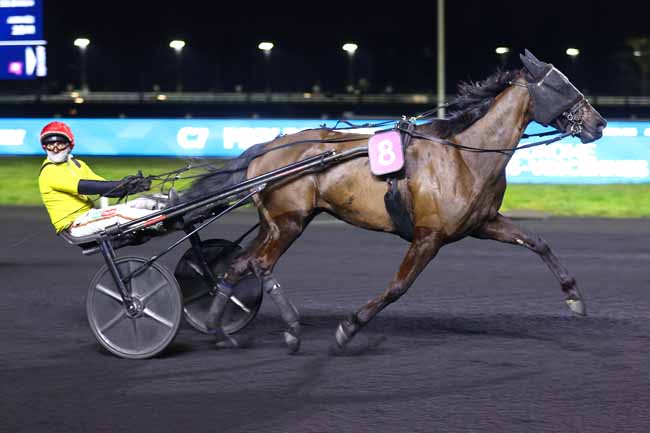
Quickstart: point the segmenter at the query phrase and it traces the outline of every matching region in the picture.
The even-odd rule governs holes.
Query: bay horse
[[[404,153],[405,177],[396,184],[413,229],[408,250],[392,280],[385,290],[342,321],[335,332],[336,344],[343,349],[358,331],[382,310],[405,294],[416,278],[443,246],[469,236],[520,245],[538,254],[558,280],[568,306],[576,315],[586,315],[585,305],[575,280],[541,237],[518,226],[499,212],[506,188],[505,169],[527,126],[533,120],[589,142],[600,138],[607,122],[556,67],[540,61],[527,50],[520,57],[524,67],[515,71],[498,71],[482,82],[460,84],[458,96],[448,104],[449,117],[415,125]],[[299,349],[300,329],[298,310],[287,298],[272,273],[276,263],[318,213],[325,212],[355,226],[376,231],[399,234],[398,228],[388,212],[384,199],[387,189],[387,181],[370,173],[368,156],[345,161],[322,170],[300,173],[289,180],[274,184],[252,198],[260,217],[260,229],[255,239],[234,260],[221,280],[210,310],[208,324],[222,346],[236,345],[237,341],[221,331],[220,320],[226,303],[236,283],[246,274],[252,272],[262,281],[262,286],[276,303],[287,326],[284,337],[291,353]],[[210,194],[231,185],[329,150],[344,151],[367,143],[369,137],[324,128],[299,132],[256,145],[218,171],[206,174],[190,187],[183,198],[189,199]]]

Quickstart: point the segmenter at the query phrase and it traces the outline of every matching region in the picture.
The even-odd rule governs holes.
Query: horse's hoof
[[[586,316],[586,307],[582,297],[578,289],[575,285],[566,292],[565,302],[571,311],[575,314],[579,316]]]
[[[217,337],[217,341],[214,345],[219,349],[237,349],[244,346],[241,341],[236,338],[229,335],[222,331],[223,332],[219,332],[212,334]]]
[[[580,292],[575,284],[570,289],[565,292],[566,294],[565,302],[571,311],[575,314],[579,316],[586,316],[586,306],[583,300],[582,296]]]
[[[296,353],[299,350],[301,342],[299,336],[295,335],[291,332],[289,331],[285,331],[284,334],[284,339],[287,346],[290,354]]]
[[[287,327],[289,328],[284,331],[284,339],[287,346],[290,354],[296,353],[299,350],[301,341],[300,337],[301,331],[301,327],[299,322],[294,322]]]
[[[564,300],[566,301],[565,302],[571,311],[575,314],[582,317],[587,315],[585,303],[580,299],[576,299],[568,298]]]
[[[240,342],[234,337],[229,336],[225,335],[223,339],[221,339],[215,343],[215,346],[219,349],[227,349],[240,348],[241,346]]]
[[[336,331],[335,336],[337,345],[339,349],[344,349],[349,341],[350,341],[350,338],[345,332],[342,324],[340,324]]]

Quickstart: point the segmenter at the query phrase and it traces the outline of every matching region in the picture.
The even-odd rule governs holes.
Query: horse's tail
[[[264,148],[267,143],[258,143],[245,151],[243,154],[236,158],[228,161],[223,167],[216,169],[211,169],[206,173],[197,178],[186,191],[182,194],[182,201],[188,201],[214,195],[246,180],[246,175],[247,169],[252,160],[264,153]]]

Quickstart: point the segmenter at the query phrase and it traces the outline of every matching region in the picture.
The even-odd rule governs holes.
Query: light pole
[[[271,71],[271,52],[274,46],[273,42],[263,41],[258,44],[258,48],[263,52],[264,60],[264,64],[265,72],[264,70],[265,82],[265,91],[270,93],[271,89],[270,83],[271,81],[270,77]]]
[[[437,42],[437,74],[438,78],[437,83],[437,100],[438,106],[437,115],[440,119],[445,117],[445,109],[443,105],[445,102],[445,90],[446,92],[445,77],[445,5],[444,0],[437,0],[437,25],[438,29]]]
[[[73,44],[79,48],[80,52],[80,90],[87,93],[89,89],[87,81],[87,74],[86,67],[87,69],[86,54],[86,50],[91,41],[87,38],[78,38],[74,40]]]
[[[176,92],[182,92],[183,88],[182,81],[182,51],[186,44],[184,40],[172,40],[169,44],[170,47],[173,48],[176,54]]]
[[[639,67],[640,77],[640,89],[641,95],[646,96],[648,93],[648,85],[650,74],[650,38],[644,36],[642,37],[631,37],[626,40],[627,45],[632,48],[633,62]]]
[[[358,48],[358,44],[349,42],[342,45],[342,49],[347,52],[348,56],[348,78],[347,91],[351,93],[355,91],[355,66],[354,62],[355,54]]]

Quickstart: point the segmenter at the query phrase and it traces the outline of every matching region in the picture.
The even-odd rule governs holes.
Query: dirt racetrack
[[[184,324],[174,343],[160,357],[141,361],[122,360],[108,353],[95,341],[85,317],[85,295],[89,282],[102,263],[101,255],[86,257],[53,234],[43,208],[0,208],[3,242],[0,248],[0,432],[301,432],[650,432],[650,220],[553,219],[519,221],[544,237],[577,280],[587,302],[588,318],[574,318],[565,306],[559,286],[540,259],[526,249],[472,238],[444,248],[405,296],[385,310],[356,339],[350,356],[334,356],[330,351],[337,322],[385,288],[408,246],[396,237],[357,229],[328,218],[318,218],[281,260],[274,273],[300,311],[305,328],[302,348],[298,355],[288,357],[281,337],[282,323],[272,303],[266,298],[259,315],[243,333],[250,342],[249,348],[217,351],[210,339]],[[203,233],[203,237],[235,238],[255,221],[254,213],[235,212]],[[117,251],[121,254],[152,255],[177,238],[172,234],[140,246]],[[182,246],[163,259],[171,269],[187,246]]]

